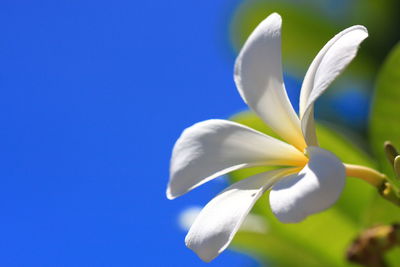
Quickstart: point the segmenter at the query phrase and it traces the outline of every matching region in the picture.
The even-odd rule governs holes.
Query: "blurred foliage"
[[[395,147],[400,148],[400,44],[398,44],[389,55],[378,76],[373,104],[371,111],[370,128],[370,137],[373,148],[379,162],[381,169],[386,173],[394,177],[393,169],[389,164],[385,154],[382,148],[382,144],[387,140],[391,141]]]
[[[346,261],[345,256],[346,249],[361,230],[378,222],[383,223],[388,223],[394,220],[400,220],[400,214],[397,207],[382,199],[374,188],[362,181],[352,178],[347,178],[345,189],[337,203],[331,208],[321,213],[311,216],[301,223],[295,224],[283,224],[276,219],[269,208],[267,193],[262,197],[253,208],[252,213],[264,216],[268,229],[268,233],[259,233],[239,232],[234,240],[233,245],[242,251],[246,251],[255,255],[266,263],[271,261],[273,266],[296,266],[300,261],[306,266],[354,266]],[[374,162],[367,153],[339,133],[324,125],[318,125],[317,129],[320,145],[336,154],[343,162],[375,167]],[[231,119],[272,136],[278,137],[253,112],[242,112]],[[232,183],[268,169],[258,167],[235,171],[229,176]],[[392,264],[400,264],[400,258],[393,256],[393,251],[387,255],[388,262]]]
[[[359,24],[366,26],[371,37],[364,43],[356,60],[350,66],[351,79],[372,81],[375,73],[389,50],[399,40],[400,34],[397,28],[400,22],[400,17],[397,13],[400,9],[400,0],[358,0],[348,1],[314,0],[303,1],[289,0],[248,0],[241,3],[233,17],[231,28],[231,39],[234,47],[237,52],[253,29],[266,17],[273,12],[277,12],[283,16],[282,51],[285,68],[292,76],[302,77],[314,57],[327,41],[340,31],[352,25]],[[349,75],[345,74],[341,79],[350,79]]]

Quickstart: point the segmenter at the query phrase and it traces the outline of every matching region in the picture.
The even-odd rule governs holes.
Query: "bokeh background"
[[[246,108],[235,88],[232,76],[235,56],[244,40],[257,23],[275,10],[283,16],[283,52],[286,82],[290,97],[296,107],[301,80],[310,62],[325,42],[342,29],[355,24],[365,24],[370,32],[370,37],[363,46],[357,59],[317,105],[317,118],[347,129],[357,136],[364,136],[375,75],[384,58],[399,38],[398,1],[355,0],[351,1],[258,1],[254,0],[190,1],[175,0],[165,1],[4,1],[0,3],[0,185],[0,266],[205,266],[184,244],[185,231],[179,226],[179,214],[186,208],[203,205],[228,184],[226,180],[218,179],[174,201],[165,198],[170,154],[174,143],[183,129],[198,121],[213,118],[226,118]],[[228,250],[208,266],[259,266],[258,261],[246,255]]]

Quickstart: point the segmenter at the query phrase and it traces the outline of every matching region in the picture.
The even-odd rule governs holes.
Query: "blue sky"
[[[221,182],[211,183],[175,201],[168,201],[165,196],[170,153],[174,142],[184,128],[198,121],[213,118],[224,118],[245,108],[234,86],[232,75],[234,56],[228,41],[229,19],[238,1],[3,1],[0,5],[1,40],[0,45],[0,204],[1,209],[0,252],[3,266],[205,266],[184,244],[185,233],[177,226],[177,217],[180,211],[192,205],[203,205],[224,186]],[[209,266],[255,266],[255,262],[250,258],[228,251]]]

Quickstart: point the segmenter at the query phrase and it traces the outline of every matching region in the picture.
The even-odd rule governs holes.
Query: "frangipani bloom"
[[[283,81],[281,62],[281,17],[274,13],[261,22],[245,43],[235,63],[234,79],[241,96],[251,109],[274,131],[286,142],[274,138],[240,124],[224,120],[209,120],[198,123],[186,129],[177,141],[173,150],[170,169],[170,179],[167,191],[167,198],[173,199],[217,177],[239,169],[257,166],[283,166],[279,169],[265,172],[249,177],[230,186],[209,202],[199,214],[186,237],[186,245],[197,253],[199,257],[205,261],[210,261],[220,254],[228,245],[259,197],[267,190],[271,189],[269,200],[272,211],[281,222],[292,223],[301,221],[310,215],[325,210],[336,202],[344,187],[346,174],[345,166],[334,154],[318,146],[313,114],[313,104],[356,55],[359,45],[368,35],[366,28],[362,26],[354,26],[344,30],[331,39],[318,54],[307,71],[301,90],[299,117],[295,112],[288,98]]]

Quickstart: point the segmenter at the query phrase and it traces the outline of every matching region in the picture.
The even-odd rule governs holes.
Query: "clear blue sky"
[[[224,186],[220,183],[212,183],[175,201],[168,201],[165,196],[170,153],[174,142],[184,128],[198,121],[213,118],[224,118],[246,107],[234,87],[232,76],[234,55],[229,45],[228,34],[229,19],[238,1],[225,0],[221,1],[102,1],[1,1],[0,6],[0,158],[0,260],[2,266],[206,266],[184,244],[185,233],[177,226],[177,216],[181,210],[191,205],[203,205]],[[254,266],[255,262],[247,257],[228,251],[209,266]]]

